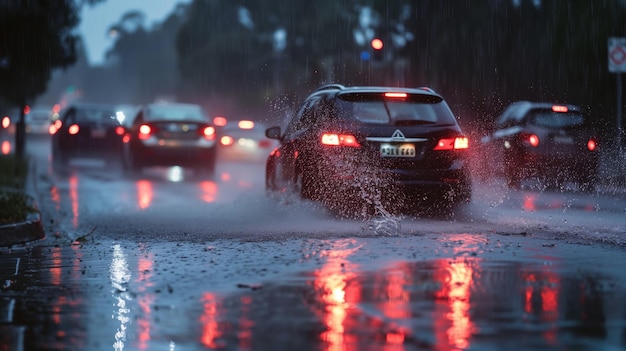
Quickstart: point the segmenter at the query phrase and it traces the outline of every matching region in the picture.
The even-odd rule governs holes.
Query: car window
[[[428,96],[412,95],[408,99],[402,100],[385,99],[380,93],[374,94],[342,94],[336,103],[336,109],[339,117],[347,119],[355,119],[361,122],[369,124],[389,124],[393,125],[408,124],[428,124],[432,123],[443,124],[455,124],[455,119],[451,112],[445,103],[441,98],[434,96]]]
[[[580,126],[584,124],[584,116],[580,113],[575,112],[573,113],[559,113],[548,111],[544,111],[540,112],[534,112],[529,115],[529,120],[533,125],[550,128],[564,128],[576,126]]]
[[[290,122],[287,127],[285,134],[290,134],[297,131],[304,129],[314,122],[314,108],[315,104],[319,101],[319,98],[313,98],[306,101],[300,108],[294,117]]]
[[[73,116],[73,122],[84,123],[94,123],[112,125],[118,124],[115,112],[113,110],[109,110],[86,108],[75,109]]]
[[[173,106],[165,105],[163,106],[153,106],[149,108],[150,113],[146,116],[146,120],[153,121],[165,120],[184,121],[194,121],[205,122],[209,121],[199,106]]]

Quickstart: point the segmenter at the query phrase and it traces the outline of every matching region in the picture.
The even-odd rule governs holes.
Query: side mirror
[[[281,139],[281,129],[279,126],[275,126],[267,129],[266,129],[265,133],[266,137],[270,138],[271,139],[277,139],[277,140]]]

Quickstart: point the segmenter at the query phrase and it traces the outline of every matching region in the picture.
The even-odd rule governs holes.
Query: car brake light
[[[389,92],[384,94],[384,96],[388,98],[406,98],[407,96],[407,94],[406,93],[396,92]]]
[[[124,133],[125,132],[124,127],[120,126],[117,126],[115,130],[116,134],[120,136],[122,136]]]
[[[241,129],[247,129],[245,130],[253,129],[254,127],[254,121],[246,120],[242,120],[238,122],[238,127]]]
[[[220,138],[220,143],[225,146],[229,146],[233,144],[234,143],[234,139],[230,136],[224,136]]]
[[[321,142],[323,145],[336,146],[359,147],[361,146],[353,135],[341,134],[328,133],[324,133],[321,137]]]
[[[130,140],[130,136],[129,134],[125,134],[122,139],[123,143],[128,143]]]
[[[74,124],[70,126],[68,130],[69,134],[74,135],[76,135],[79,131],[80,129],[78,125],[76,124]]]
[[[587,142],[587,146],[588,150],[593,151],[597,148],[597,146],[596,142],[592,139],[591,139]]]
[[[138,138],[142,140],[145,140],[150,138],[152,132],[152,128],[148,125],[144,125],[146,124],[139,126],[139,131]]]
[[[450,150],[469,149],[469,143],[468,138],[464,137],[458,137],[454,138],[440,139],[434,149],[435,150]]]
[[[528,137],[528,141],[532,146],[537,147],[539,144],[539,139],[537,135],[533,134],[532,134]]]
[[[4,116],[6,117],[3,117],[2,122],[2,127],[6,129],[7,128],[10,126],[11,122],[9,117],[8,116]]]
[[[209,126],[202,129],[202,134],[206,140],[211,140],[215,139],[215,129],[213,126]]]
[[[567,106],[559,105],[553,105],[552,107],[552,111],[556,112],[560,112],[565,113],[563,112],[568,112],[568,108]]]
[[[50,135],[52,135],[56,134],[57,130],[58,130],[54,124],[52,124],[50,125],[48,130]]]

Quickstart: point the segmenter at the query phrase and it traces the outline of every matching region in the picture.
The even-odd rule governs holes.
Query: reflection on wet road
[[[434,235],[424,237],[331,239],[265,243],[220,241],[206,245],[136,244],[128,242],[107,242],[35,249],[22,266],[24,274],[19,283],[31,287],[29,297],[15,308],[15,320],[26,325],[41,325],[40,334],[26,345],[34,349],[48,344],[48,349],[131,350],[179,349],[189,350],[216,349],[258,350],[291,349],[314,350],[490,350],[517,349],[617,350],[626,348],[626,332],[624,258],[616,260],[618,247],[590,247],[521,237],[512,238],[454,234],[441,240]]]

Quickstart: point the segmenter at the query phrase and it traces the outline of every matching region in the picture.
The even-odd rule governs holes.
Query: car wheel
[[[311,175],[307,172],[299,172],[296,182],[296,189],[297,193],[302,197],[300,198],[311,200],[315,200],[316,196],[316,183]]]

